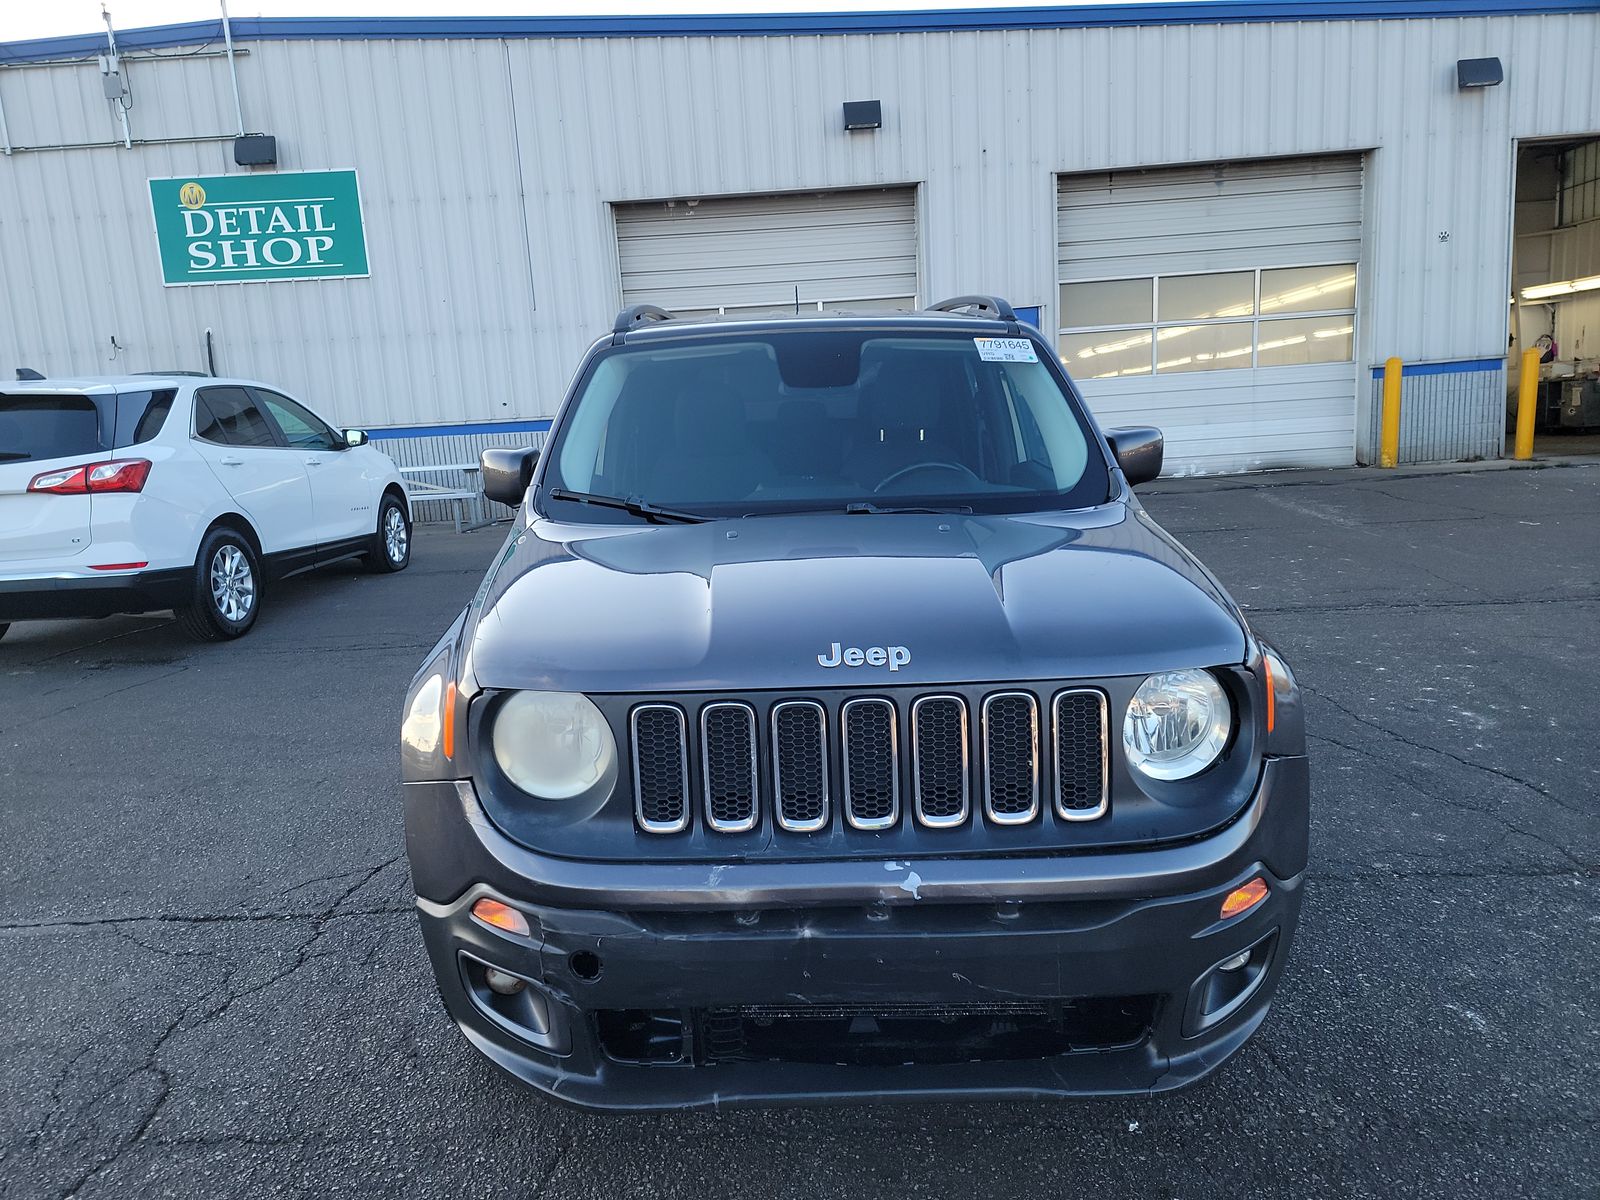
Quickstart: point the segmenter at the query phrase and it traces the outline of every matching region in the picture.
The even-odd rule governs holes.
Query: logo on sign
[[[179,191],[179,200],[184,207],[190,209],[198,209],[204,206],[206,195],[204,188],[198,183],[191,181],[183,185]]]

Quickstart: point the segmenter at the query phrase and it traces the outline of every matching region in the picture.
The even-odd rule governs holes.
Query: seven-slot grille
[[[718,833],[743,833],[759,827],[766,803],[778,828],[788,833],[814,833],[830,826],[834,804],[829,765],[839,767],[838,808],[849,827],[866,831],[891,829],[900,823],[902,779],[909,783],[907,806],[917,824],[933,829],[966,826],[973,818],[975,787],[985,819],[996,825],[1021,825],[1038,820],[1048,791],[1056,817],[1074,822],[1103,816],[1108,806],[1107,699],[1097,689],[1079,688],[1057,692],[1045,706],[1032,691],[1002,691],[977,700],[977,738],[973,738],[967,698],[954,694],[925,695],[906,705],[908,736],[902,758],[899,705],[885,697],[847,699],[837,710],[837,741],[830,737],[830,709],[813,699],[784,700],[772,705],[764,726],[757,709],[742,701],[719,700],[701,707],[693,720],[675,704],[644,704],[633,709],[630,717],[636,818],[645,833],[675,833],[688,828],[697,801],[707,828]],[[691,757],[700,795],[690,796]],[[1047,773],[1041,743],[1049,748]]]

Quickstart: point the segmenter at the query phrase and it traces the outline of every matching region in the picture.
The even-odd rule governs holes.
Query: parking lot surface
[[[1206,1084],[1160,1098],[1078,1103],[888,1107],[598,1118],[549,1103],[500,1076],[456,1034],[439,1005],[415,924],[402,845],[396,742],[399,703],[414,667],[473,590],[504,531],[421,531],[410,572],[382,579],[345,567],[278,586],[253,634],[237,644],[196,647],[164,616],[16,626],[0,645],[0,995],[1,1195],[8,1197],[714,1197],[1055,1195],[1064,1197],[1597,1196],[1600,964],[1600,746],[1594,697],[1600,626],[1600,466],[1392,477],[1366,471],[1159,484],[1147,507],[1215,571],[1294,665],[1306,689],[1314,771],[1313,852],[1302,931],[1277,1005],[1260,1035]]]

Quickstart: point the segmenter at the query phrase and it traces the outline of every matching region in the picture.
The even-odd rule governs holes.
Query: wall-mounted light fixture
[[[243,166],[261,166],[274,165],[277,161],[276,136],[261,134],[251,134],[234,138],[234,156],[236,164]]]
[[[882,113],[881,102],[876,99],[866,101],[844,102],[843,107],[844,126],[847,131],[854,131],[876,129],[882,127]]]
[[[1585,277],[1530,286],[1521,290],[1523,300],[1530,301],[1559,298],[1587,291],[1600,290],[1600,275]]]
[[[1504,76],[1501,60],[1497,57],[1458,60],[1457,65],[1458,90],[1468,90],[1498,85],[1503,82]]]

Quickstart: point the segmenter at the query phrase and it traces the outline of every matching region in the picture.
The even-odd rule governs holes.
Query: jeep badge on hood
[[[817,655],[817,663],[824,668],[869,666],[888,666],[893,673],[911,662],[911,653],[907,647],[895,645],[885,647],[881,646],[841,648],[841,642],[832,642],[828,655]]]

